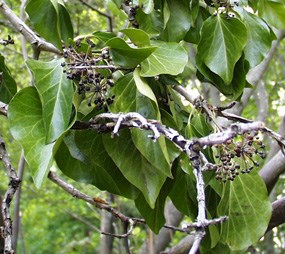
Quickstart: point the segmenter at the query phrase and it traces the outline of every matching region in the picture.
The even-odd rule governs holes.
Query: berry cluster
[[[258,132],[254,132],[252,133],[247,133],[242,136],[240,140],[228,140],[226,144],[216,145],[215,147],[218,152],[216,158],[220,162],[215,166],[216,175],[216,179],[225,182],[228,180],[232,181],[241,173],[250,173],[254,168],[260,166],[256,159],[259,157],[263,159],[265,158],[265,152],[264,150],[265,146],[259,137]]]
[[[63,55],[66,61],[62,63],[63,70],[66,74],[68,79],[72,79],[77,86],[77,90],[78,94],[85,94],[87,101],[88,106],[95,106],[99,110],[103,109],[108,112],[108,105],[112,104],[114,99],[114,95],[110,95],[110,87],[114,87],[114,82],[112,78],[112,72],[114,71],[114,67],[111,64],[111,60],[108,49],[104,48],[98,51],[93,51],[95,45],[90,39],[85,39],[88,44],[88,49],[85,53],[81,48],[81,41],[77,41],[74,46],[70,46],[66,48],[63,48]]]

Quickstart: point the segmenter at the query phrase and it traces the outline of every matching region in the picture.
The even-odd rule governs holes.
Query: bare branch
[[[5,244],[4,245],[4,253],[7,254],[13,254],[14,252],[12,245],[12,221],[9,208],[14,195],[19,186],[21,181],[20,180],[17,175],[15,170],[12,166],[3,140],[1,136],[0,138],[0,158],[2,161],[7,171],[7,173],[10,179],[9,184],[9,186],[4,196],[2,203],[2,212],[4,227],[3,233],[4,237]]]
[[[57,54],[61,54],[61,51],[57,49],[54,45],[48,42],[37,36],[35,32],[30,29],[21,19],[14,14],[14,13],[3,0],[0,0],[0,13],[2,13],[5,18],[11,23],[16,30],[17,32],[21,33],[25,37],[27,41],[33,45],[35,47],[40,50],[51,52]]]

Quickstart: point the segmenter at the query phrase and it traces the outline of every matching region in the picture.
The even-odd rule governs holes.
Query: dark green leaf
[[[238,100],[242,94],[245,87],[247,86],[246,75],[249,69],[249,65],[244,60],[244,59],[243,55],[237,63],[234,69],[234,77],[231,84],[227,84],[217,75],[210,70],[208,69],[206,65],[200,62],[198,58],[196,60],[196,64],[198,68],[199,72],[201,72],[201,74],[197,74],[198,78],[204,81],[210,82],[211,83],[218,88],[219,91],[229,98],[233,100]],[[202,73],[203,77],[200,76]]]
[[[223,242],[228,244],[232,250],[242,250],[256,243],[264,234],[267,228],[271,215],[271,204],[269,200],[266,187],[261,177],[255,172],[251,172],[250,174],[238,176],[233,182],[227,182],[224,188],[222,199],[218,207],[218,215],[221,216],[225,215],[229,216],[229,220],[221,224],[221,238]]]
[[[135,204],[140,213],[146,221],[151,230],[156,234],[158,234],[158,233],[161,228],[165,223],[164,211],[165,201],[171,189],[173,184],[173,180],[167,179],[163,186],[155,203],[155,207],[151,208],[146,201],[143,195],[141,193],[135,200]]]
[[[156,50],[156,47],[151,47],[137,48],[131,47],[122,39],[117,37],[109,40],[106,44],[106,45],[110,47],[110,54],[115,64],[128,68],[133,68],[135,67],[150,55],[150,54]]]
[[[68,37],[73,39],[73,30],[71,21],[69,15],[62,2],[60,4],[58,1],[50,0],[30,0],[26,8],[26,10],[33,25],[35,29],[40,35],[60,49],[62,45],[61,40],[68,41]]]
[[[270,29],[266,23],[262,19],[257,16],[242,9],[241,13],[243,20],[243,22],[246,26],[248,33],[248,41],[244,49],[245,54],[245,58],[250,64],[250,68],[254,67],[262,61],[271,47],[272,38]]]
[[[35,86],[37,89],[41,99],[43,110],[43,119],[45,126],[47,136],[45,141],[48,143],[52,142],[60,137],[64,131],[68,129],[70,123],[72,110],[72,105],[74,90],[72,82],[66,78],[66,76],[63,72],[61,65],[63,60],[54,60],[50,62],[46,62],[31,60],[30,59],[27,63],[29,67],[32,71],[35,77]]]
[[[141,76],[146,77],[151,77],[163,74],[177,75],[183,72],[184,68],[188,62],[188,58],[187,51],[180,44],[172,42],[167,43],[160,41],[156,41],[152,43],[158,47],[150,56],[141,63]]]
[[[139,26],[139,28],[143,30],[147,33],[151,35],[158,35],[161,30],[162,30],[162,25],[163,27],[162,21],[158,12],[154,11],[149,14],[146,14],[140,9],[139,8],[136,14],[136,21],[138,22]]]
[[[13,136],[21,145],[24,150],[25,158],[31,170],[35,185],[39,188],[44,180],[52,162],[53,154],[53,149],[56,143],[46,144],[46,133],[42,113],[42,105],[38,93],[34,87],[28,87],[19,91],[12,100],[9,105],[8,117],[10,124],[10,129]]]
[[[143,194],[147,202],[151,208],[154,208],[156,200],[160,191],[162,186],[166,180],[166,176],[155,168],[152,164],[148,162],[145,158],[137,149],[134,145],[132,141],[131,136],[128,130],[120,130],[120,136],[113,139],[108,135],[104,135],[103,141],[105,148],[110,156],[122,173],[126,179],[139,189]]]
[[[138,190],[125,179],[105,150],[102,141],[102,135],[98,134],[93,131],[77,131],[68,134],[64,139],[59,148],[55,156],[57,164],[61,171],[66,175],[77,181],[95,185],[97,187],[102,190],[107,190],[108,192],[134,199],[138,194]]]
[[[247,41],[247,31],[245,25],[240,21],[236,18],[227,18],[222,14],[218,14],[217,16],[213,16],[207,19],[204,23],[201,32],[201,38],[197,48],[198,53],[196,58],[201,62],[205,64],[210,70],[222,78],[227,85],[232,81],[234,73],[234,68],[237,62],[240,58],[242,54],[243,49]]]
[[[162,37],[167,41],[172,42],[179,42],[183,40],[191,25],[192,19],[190,8],[189,0],[182,0],[178,1],[168,0],[163,3],[165,4],[164,11],[164,22],[165,26]]]
[[[12,77],[9,70],[5,64],[5,59],[1,54],[0,56],[0,100],[3,102],[8,104],[17,91],[17,86],[15,81]]]

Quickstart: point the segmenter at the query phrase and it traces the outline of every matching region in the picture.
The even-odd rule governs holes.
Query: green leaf
[[[217,16],[213,16],[207,19],[204,23],[202,27],[201,34],[201,38],[198,46],[196,59],[197,59],[203,63],[213,72],[222,78],[227,85],[232,81],[234,69],[235,65],[240,58],[242,54],[243,49],[247,41],[247,31],[245,25],[240,21],[236,18],[227,18],[222,14],[218,14]]]
[[[110,47],[110,54],[115,64],[119,65],[126,68],[133,68],[135,67],[145,59],[154,51],[156,50],[156,47],[151,47],[137,48],[131,47],[122,39],[117,37],[111,39],[105,44]]]
[[[197,214],[196,188],[195,187],[196,185],[195,180],[193,174],[191,175],[187,174],[179,167],[177,171],[174,176],[175,182],[173,187],[169,195],[173,203],[178,210],[184,214],[189,216],[190,218],[194,220]]]
[[[102,139],[102,135],[98,134],[93,131],[86,130],[84,131],[74,131],[65,136],[64,140],[61,144],[55,156],[56,161],[58,166],[63,173],[73,179],[82,182],[94,185],[100,189],[103,190],[132,199],[138,195],[138,190],[126,180],[107,153],[103,145]]]
[[[274,26],[279,29],[285,29],[285,17],[284,12],[285,14],[285,9],[284,2],[280,1],[268,0],[259,0],[258,7],[258,14],[263,18],[270,24]]]
[[[227,243],[232,250],[242,250],[254,244],[264,235],[271,217],[271,204],[269,200],[266,187],[261,177],[255,172],[251,172],[250,174],[238,176],[233,182],[227,182],[224,188],[222,199],[218,207],[218,216],[228,215],[229,220],[221,224],[221,236],[222,242]]]
[[[177,75],[183,72],[184,68],[188,62],[188,58],[187,51],[180,44],[172,42],[167,43],[160,41],[156,41],[152,43],[158,47],[152,54],[141,63],[141,76],[146,77],[151,77],[163,74]]]
[[[53,0],[30,0],[27,5],[26,10],[33,25],[37,33],[38,33],[48,41],[54,44],[57,48],[61,49],[62,44],[60,40],[67,42],[69,38],[73,39],[73,29],[69,14],[68,13],[63,4]]]
[[[139,26],[140,29],[151,35],[158,35],[162,29],[163,24],[160,15],[160,13],[156,11],[154,11],[149,14],[145,14],[142,9],[138,9],[136,15],[136,21],[138,22]]]
[[[147,46],[151,45],[150,44],[150,39],[148,34],[142,30],[141,29],[127,28],[129,29],[124,29],[120,31],[125,34],[132,42],[134,44],[140,47]]]
[[[147,14],[150,14],[154,9],[154,4],[153,0],[139,0],[139,3],[142,7],[143,12]]]
[[[197,75],[200,80],[212,83],[213,85],[217,87],[219,91],[232,100],[238,100],[242,94],[244,89],[247,85],[248,84],[246,80],[246,74],[249,70],[249,66],[245,60],[244,62],[244,56],[242,56],[237,63],[234,69],[234,76],[232,81],[230,84],[226,84],[219,76],[207,68],[207,66],[199,61],[199,58],[196,59],[196,64],[198,68],[199,71]],[[200,77],[202,73],[203,77]]]
[[[192,19],[190,7],[189,0],[182,0],[178,1],[168,0],[165,2],[165,6],[167,3],[167,11],[169,14],[169,16],[166,21],[164,30],[162,36],[164,40],[171,42],[179,42],[183,40],[191,25]],[[164,12],[166,11],[164,8]]]
[[[37,89],[41,99],[43,111],[43,119],[45,126],[47,136],[45,142],[50,143],[59,138],[63,132],[67,130],[69,126],[71,119],[72,109],[72,105],[74,90],[72,82],[66,78],[66,76],[63,71],[61,64],[63,60],[54,60],[50,62],[46,62],[31,60],[26,62],[33,73],[35,77],[35,86]]]
[[[5,59],[1,54],[0,56],[0,100],[3,102],[8,104],[17,91],[17,86],[15,81],[12,77],[9,70],[5,64]]]
[[[153,209],[155,205],[156,200],[163,185],[166,179],[166,175],[155,169],[151,163],[146,160],[144,156],[140,153],[134,145],[132,141],[131,136],[128,130],[120,130],[120,136],[113,139],[108,135],[103,136],[103,142],[106,150],[110,156],[122,173],[127,180],[135,186],[141,191],[150,207]]]
[[[155,203],[155,204],[154,208],[151,208],[146,201],[143,195],[141,193],[135,200],[135,204],[140,213],[146,221],[151,230],[156,234],[158,234],[160,230],[165,223],[164,210],[165,205],[165,201],[172,187],[174,181],[170,179],[167,179],[164,184]]]
[[[24,150],[25,158],[31,171],[35,185],[39,188],[44,180],[52,162],[55,143],[46,144],[46,133],[42,113],[42,105],[38,93],[34,87],[28,87],[19,91],[11,101],[9,105],[8,116],[11,132],[14,138],[20,143]]]
[[[250,64],[250,68],[252,68],[261,62],[267,54],[271,46],[272,38],[270,29],[266,23],[260,18],[258,16],[248,12],[243,9],[239,12],[242,16],[243,22],[246,26],[248,33],[248,41],[244,49],[245,54],[245,58]]]
[[[97,39],[104,43],[106,43],[108,40],[113,38],[117,36],[114,33],[108,32],[97,31],[93,33],[93,36]]]

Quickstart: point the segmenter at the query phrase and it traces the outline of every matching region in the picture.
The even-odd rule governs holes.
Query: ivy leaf
[[[120,31],[125,34],[132,42],[134,44],[140,47],[147,46],[151,45],[150,44],[150,38],[148,34],[142,30],[141,29],[127,28],[129,29],[124,29]]]
[[[242,54],[242,56],[237,63],[234,69],[234,77],[231,83],[230,84],[226,84],[221,78],[221,77],[209,70],[206,65],[200,62],[198,57],[196,60],[196,64],[198,68],[199,71],[197,75],[198,78],[204,81],[210,82],[211,83],[218,88],[219,91],[232,100],[239,100],[239,99],[242,94],[244,89],[248,83],[247,84],[246,77],[246,73],[248,72],[249,68],[249,64],[244,60],[244,56]],[[201,78],[201,74],[203,75]]]
[[[72,82],[66,78],[61,66],[62,60],[54,60],[50,62],[46,62],[31,60],[26,62],[33,73],[35,77],[35,85],[41,98],[43,111],[43,119],[45,126],[47,135],[46,140],[47,143],[50,143],[59,138],[63,132],[67,130],[69,126],[71,117],[72,109],[72,105],[74,90]]]
[[[150,119],[160,119],[156,98],[148,84],[140,78],[138,69],[135,69],[133,76],[131,73],[117,81],[112,91],[116,97],[114,104],[110,107],[112,112],[132,112],[130,111],[138,112]],[[134,144],[144,157],[158,170],[165,175],[171,177],[170,161],[164,137],[160,137],[156,143],[146,136],[153,134],[151,131],[145,131],[133,129],[131,132]]]
[[[173,180],[169,179],[167,179],[164,184],[155,203],[155,204],[154,208],[151,208],[146,201],[143,195],[141,194],[135,199],[135,203],[136,207],[145,220],[146,220],[147,224],[155,234],[158,234],[160,230],[165,223],[164,210],[165,205],[165,201],[171,189],[173,184]]]
[[[32,23],[36,31],[43,37],[48,41],[54,44],[57,48],[61,49],[62,44],[60,40],[63,40],[67,43],[69,38],[73,38],[73,29],[70,17],[62,2],[51,0],[30,0],[26,8],[26,12],[27,12]]]
[[[139,0],[139,3],[142,7],[143,12],[147,14],[150,14],[154,9],[154,4],[153,0]]]
[[[268,197],[266,186],[260,176],[255,172],[251,172],[250,174],[238,176],[235,181],[226,183],[221,201],[218,207],[218,216],[228,215],[229,219],[221,225],[221,240],[229,245],[232,250],[240,250],[245,249],[255,243],[264,235],[271,217],[271,204]]]
[[[166,11],[168,12],[168,16],[162,36],[166,41],[173,42],[179,42],[183,40],[191,25],[192,19],[190,7],[189,0],[183,0],[177,1],[167,0],[165,4],[167,4],[167,10],[164,9],[164,13]]]
[[[138,190],[126,180],[107,153],[103,145],[102,139],[102,135],[98,134],[93,131],[87,131],[75,132],[73,131],[64,137],[64,142],[62,142],[55,156],[56,161],[58,166],[63,173],[73,179],[82,182],[94,185],[100,189],[103,190],[132,199],[138,195]]]
[[[42,105],[38,93],[34,87],[29,87],[21,90],[14,96],[9,105],[8,116],[11,132],[14,138],[20,143],[24,150],[25,158],[31,170],[33,179],[36,186],[38,189],[40,187],[51,165],[53,157],[53,151],[55,143],[46,144],[46,133],[42,113]]]
[[[156,50],[156,47],[151,47],[137,48],[131,47],[122,39],[117,37],[110,39],[105,45],[110,47],[110,54],[115,64],[119,65],[126,68],[133,68],[135,67],[145,59],[153,52]]]
[[[202,27],[201,33],[201,37],[200,41],[198,45],[197,54],[196,58],[201,62],[205,64],[210,70],[222,78],[225,83],[228,84],[232,81],[234,69],[235,65],[240,58],[242,54],[243,49],[247,41],[247,31],[245,25],[240,21],[236,18],[232,18],[228,19],[223,14],[219,14],[216,16],[212,16],[205,21]]]
[[[107,32],[97,31],[93,33],[93,36],[97,39],[104,43],[105,43],[109,40],[117,36],[113,33],[111,32]]]
[[[266,23],[260,18],[258,16],[248,12],[243,9],[239,12],[242,16],[243,22],[246,26],[248,33],[248,41],[244,49],[245,54],[245,58],[250,64],[250,68],[252,68],[261,62],[264,58],[271,47],[272,38],[270,29]]]
[[[154,11],[149,14],[144,13],[142,9],[138,9],[136,15],[136,21],[138,22],[140,29],[144,31],[150,35],[152,35],[154,36],[159,34],[162,29],[163,24],[160,15],[160,13],[156,11]]]
[[[169,42],[170,43],[160,41],[152,42],[152,44],[158,47],[152,54],[141,63],[141,71],[140,75],[144,77],[151,77],[163,74],[177,75],[183,72],[184,68],[188,61],[188,57],[187,52],[179,43]]]
[[[17,91],[17,86],[15,81],[12,77],[9,70],[5,64],[5,59],[1,54],[0,56],[0,99],[1,101],[8,104]]]
[[[148,161],[145,158],[137,149],[134,145],[132,141],[131,136],[128,130],[120,130],[120,136],[113,139],[108,135],[103,136],[103,142],[106,150],[110,156],[122,173],[127,180],[139,189],[142,193],[147,202],[152,209],[155,207],[155,203],[161,189],[166,179],[166,175],[162,173],[154,168],[152,164]]]
[[[259,0],[258,6],[258,10],[259,16],[260,16],[265,19],[268,23],[274,26],[279,29],[284,29],[285,27],[285,15],[284,17],[285,10],[284,1],[268,0]]]

